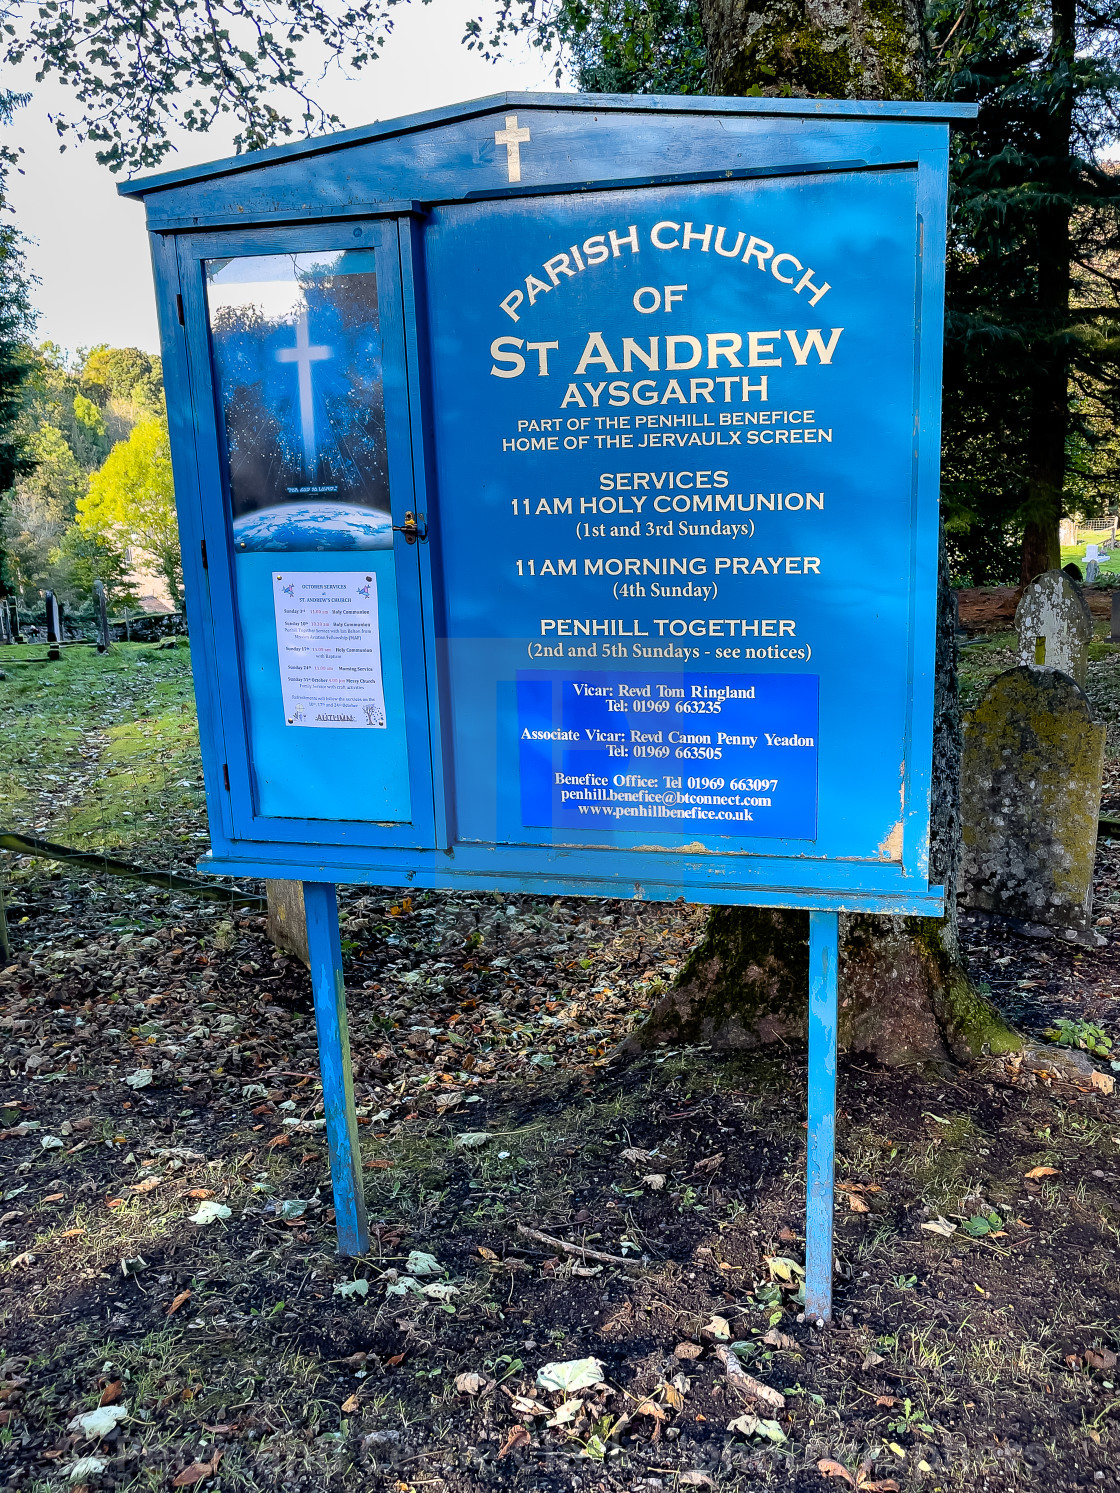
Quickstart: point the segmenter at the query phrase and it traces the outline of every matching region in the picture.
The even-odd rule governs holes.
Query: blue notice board
[[[410,886],[463,886],[936,915],[943,893],[928,881],[947,130],[972,111],[952,106],[785,100],[506,95],[126,184],[146,205],[156,270],[189,616],[216,873]]]

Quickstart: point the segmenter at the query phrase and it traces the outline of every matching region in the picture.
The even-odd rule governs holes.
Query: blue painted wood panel
[[[394,554],[391,550],[356,555],[307,552],[236,554],[235,559],[242,658],[257,814],[263,818],[274,817],[325,820],[411,821],[408,750]],[[273,604],[272,572],[280,568],[291,571],[371,574],[376,578],[386,713],[384,730],[323,730],[288,727],[284,715]]]
[[[804,675],[820,681],[819,825],[785,850],[827,858],[899,860],[910,688],[909,599],[913,554],[913,433],[917,418],[916,169],[538,199],[531,221],[514,200],[436,209],[427,232],[439,496],[431,533],[444,569],[459,839],[481,842],[541,842],[520,811],[516,682],[521,675],[624,670],[689,686],[693,676]],[[762,753],[672,743],[720,741],[722,718],[677,715],[678,702],[664,699],[647,721],[668,754],[663,762],[624,753],[612,765],[662,793],[670,777],[717,787],[778,770],[751,765]],[[739,833],[660,819],[628,831],[623,807],[587,802],[588,828],[560,825],[544,842],[625,846],[690,844],[739,853],[782,849],[753,825]],[[573,268],[587,243],[602,245],[603,261]],[[667,294],[676,298],[670,312],[635,309]],[[495,243],[517,242],[517,258],[493,253]],[[553,284],[543,264],[563,258]]]

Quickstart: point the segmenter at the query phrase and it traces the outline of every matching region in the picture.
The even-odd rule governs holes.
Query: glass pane
[[[371,249],[213,259],[205,262],[207,301],[226,450],[235,547],[239,551],[385,550],[392,547],[375,253]]]

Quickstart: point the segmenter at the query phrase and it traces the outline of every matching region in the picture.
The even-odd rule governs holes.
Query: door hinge
[[[201,542],[201,557],[203,570],[208,572],[208,562],[206,542],[204,538]]]
[[[176,293],[176,304],[177,316],[180,326],[185,326],[184,310],[183,303],[183,298],[181,293]]]
[[[222,769],[224,785],[227,791],[230,791],[230,781],[228,765],[223,762]]]

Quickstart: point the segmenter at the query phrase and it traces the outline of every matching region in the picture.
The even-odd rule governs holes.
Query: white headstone
[[[1066,674],[1083,687],[1087,681],[1088,645],[1093,636],[1093,622],[1086,602],[1080,590],[1063,570],[1050,570],[1035,578],[1024,590],[1016,612],[1016,628],[1018,635],[1018,663],[1032,669],[1052,670]]]

